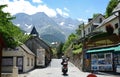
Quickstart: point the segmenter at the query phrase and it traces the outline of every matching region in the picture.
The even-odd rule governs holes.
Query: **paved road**
[[[61,61],[63,60],[60,59],[52,59],[52,61],[50,65],[51,66],[46,67],[48,68],[36,69],[28,73],[24,74],[20,74],[19,77],[88,77],[86,76],[90,73],[86,72],[83,72],[81,71],[71,63],[69,61],[69,65],[68,69],[69,71],[68,72],[68,76],[63,76],[61,70],[62,65],[61,67]],[[97,77],[120,77],[120,75],[118,76],[117,74],[117,76],[109,74],[103,73],[99,73],[101,74],[97,74]]]

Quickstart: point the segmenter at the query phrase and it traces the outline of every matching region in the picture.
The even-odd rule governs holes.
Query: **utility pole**
[[[83,57],[83,61],[82,70],[85,71],[86,71],[85,68],[85,33],[84,22],[83,22],[82,26],[83,24],[83,45],[82,49],[83,55],[82,53]]]
[[[120,10],[118,13],[118,18],[119,22],[118,25],[119,23],[118,29],[118,33],[120,36]]]

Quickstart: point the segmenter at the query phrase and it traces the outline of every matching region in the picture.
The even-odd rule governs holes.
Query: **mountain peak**
[[[49,17],[43,12],[38,12],[32,15],[33,17],[34,15],[37,16],[44,16]]]
[[[48,34],[53,37],[53,38],[50,39],[55,40],[54,38],[55,38],[61,41],[65,41],[63,40],[66,39],[68,36],[70,34],[74,32],[75,32],[75,30],[78,26],[79,22],[74,20],[65,18],[58,14],[57,17],[58,18],[51,18],[48,16],[43,12],[39,12],[37,13],[32,15],[28,15],[24,13],[22,13],[16,14],[16,19],[13,21],[11,21],[15,24],[19,24],[19,27],[23,30],[27,31],[29,34],[32,29],[31,30],[32,26],[34,30],[33,24],[34,25],[40,35],[43,35],[43,39],[44,37],[48,39],[49,39],[49,35],[47,38],[46,34],[47,36]],[[59,24],[62,23],[62,26]],[[59,38],[61,37],[62,39]],[[28,28],[29,27],[31,28]]]

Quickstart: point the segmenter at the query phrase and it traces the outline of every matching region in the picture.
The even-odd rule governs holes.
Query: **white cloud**
[[[62,15],[62,10],[58,8],[56,10],[58,14]]]
[[[67,13],[67,11],[69,11],[67,8],[63,8],[64,9],[64,11],[62,9],[58,8],[54,10],[54,9],[48,7],[47,5],[44,4],[40,4],[38,6],[34,6],[29,2],[29,0],[13,0],[13,1],[9,1],[9,0],[0,0],[0,5],[2,5],[2,4],[7,4],[8,5],[8,7],[4,8],[4,11],[7,12],[11,13],[11,15],[17,14],[16,13],[25,13],[31,15],[37,13],[37,12],[43,12],[46,13],[49,17],[55,17],[57,13],[60,14],[61,16],[68,17],[70,15]],[[42,0],[32,0],[32,2],[43,3]],[[63,12],[66,11],[66,12]]]
[[[47,7],[47,5],[39,5],[38,8],[38,12],[45,12],[49,17],[53,17],[56,16],[56,11],[53,9]]]
[[[21,12],[29,14],[32,14],[36,12],[36,7],[32,6],[28,1],[20,0],[15,0],[12,2],[11,2],[8,0],[5,1],[7,2],[1,1],[0,2],[0,3],[5,4],[7,4],[9,6],[5,8],[4,11],[9,12],[13,15],[17,13],[21,13]]]
[[[37,3],[42,3],[42,0],[32,0],[32,2]]]
[[[61,10],[63,9],[57,8],[56,10],[58,14],[59,14],[64,17],[68,16],[67,17],[69,16],[69,14],[63,11]]]
[[[78,18],[78,20],[85,23],[86,24],[88,20],[80,18]]]
[[[64,10],[68,12],[71,11],[69,9],[65,7]]]
[[[48,16],[53,17],[51,16],[56,16],[56,11],[53,9],[47,7],[47,5],[42,4],[41,6],[40,3],[37,7],[32,5],[31,4],[29,1],[30,0],[14,0],[11,2],[8,0],[0,0],[0,5],[5,4],[7,4],[9,6],[3,9],[5,10],[3,11],[11,13],[13,15],[17,13],[25,13],[31,15],[36,13],[37,12],[45,12]],[[35,2],[41,2],[41,0],[37,1],[39,0],[32,0]]]
[[[69,17],[68,16],[70,15],[68,13],[64,12],[63,11],[63,16]]]

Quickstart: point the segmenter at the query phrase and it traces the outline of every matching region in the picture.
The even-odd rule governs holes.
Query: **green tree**
[[[16,17],[13,17],[9,14],[11,13],[7,13],[3,12],[3,8],[7,7],[7,5],[0,5],[0,36],[5,40],[3,40],[5,44],[6,48],[7,47],[13,48],[19,45],[20,43],[18,42],[24,42],[27,37],[28,37],[30,36],[26,36],[21,32],[20,28],[19,28],[12,23],[11,20],[15,18]],[[3,48],[1,44],[0,46],[0,50],[1,48],[0,53],[0,64],[2,64],[2,59],[1,61],[2,57],[1,59],[2,55],[2,48]],[[1,71],[1,66],[0,68],[0,73]],[[0,76],[1,77],[1,73]]]
[[[82,24],[78,25],[78,28],[76,29],[76,33],[79,37],[81,34]]]
[[[119,0],[110,0],[110,1],[107,6],[105,16],[108,17],[113,14],[112,13],[112,12],[115,7],[116,7],[119,2]]]
[[[74,42],[77,38],[76,34],[72,33],[73,34],[70,34],[67,40],[64,44],[62,50],[65,51],[70,45],[70,44]]]
[[[12,20],[16,17],[13,17],[9,14],[11,13],[6,13],[2,11],[3,8],[7,6],[8,5],[1,5],[0,8],[0,33],[2,36],[5,42],[7,47],[13,48],[17,46],[18,44],[19,46],[19,42],[24,42],[25,40],[26,38],[27,40],[27,36],[28,37],[30,36],[24,35],[24,34],[19,27],[15,26],[11,21]]]
[[[57,57],[60,58],[61,58],[62,54],[63,56],[62,46],[63,48],[63,43],[61,42],[57,48]]]

